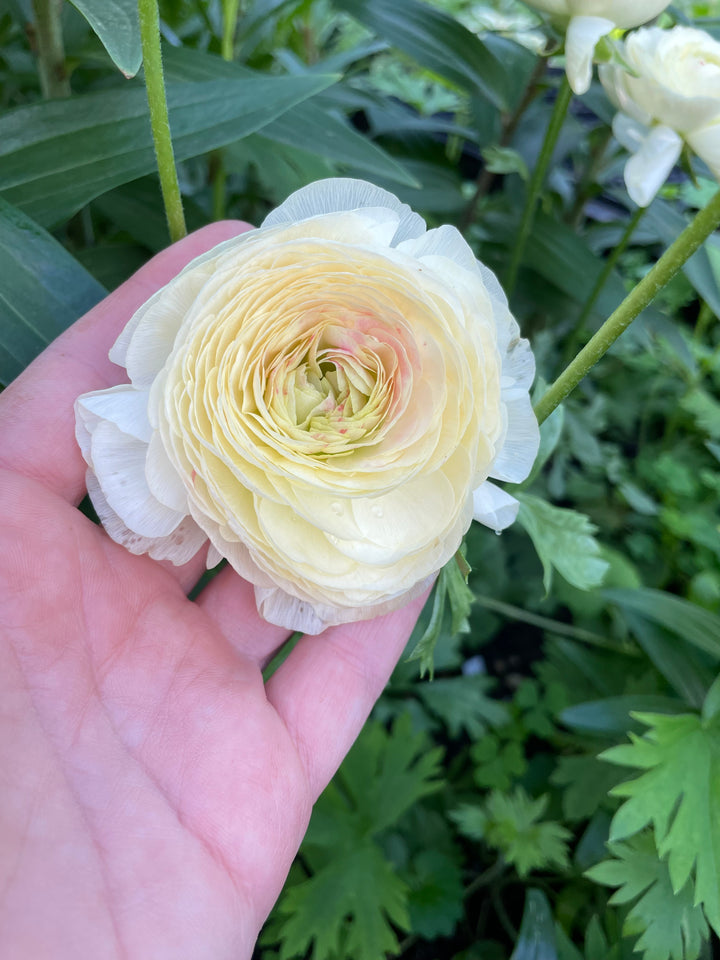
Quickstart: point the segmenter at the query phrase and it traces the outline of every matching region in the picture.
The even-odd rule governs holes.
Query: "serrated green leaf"
[[[558,822],[540,820],[547,806],[548,796],[544,795],[534,800],[529,797],[521,787],[516,787],[511,795],[494,790],[485,802],[484,811],[487,819],[484,832],[484,839],[487,844],[499,850],[507,861],[513,865],[522,878],[533,870],[552,866],[564,868],[568,865],[568,842],[571,836],[570,832]]]
[[[45,225],[58,223],[107,190],[154,171],[156,163],[149,122],[146,91],[138,83],[119,90],[102,91],[15,108],[0,118],[0,190],[5,198]],[[167,94],[175,156],[178,161],[208,152],[262,128],[285,111],[331,85],[337,77],[316,75],[297,77],[254,77],[250,79],[213,81],[205,83],[167,83]]]
[[[461,867],[457,860],[438,850],[428,849],[420,852],[413,860],[408,876],[410,888],[408,903],[411,929],[416,934],[428,940],[441,936],[450,937],[464,912],[463,901],[464,891]]]
[[[450,813],[450,817],[456,824],[461,834],[470,839],[478,841],[484,839],[487,825],[487,816],[482,806],[475,804],[462,804]]]
[[[622,779],[623,774],[599,760],[594,753],[580,756],[560,757],[556,768],[551,777],[551,782],[555,785],[563,787],[562,805],[565,818],[569,821],[588,819],[607,801],[607,793]]]
[[[632,836],[651,824],[654,828],[660,857],[666,857],[673,890],[677,893],[685,886],[694,870],[695,886],[694,901],[703,905],[708,921],[720,934],[720,747],[720,717],[704,721],[697,715],[685,714],[674,716],[639,714],[636,718],[648,728],[641,738],[631,734],[631,743],[606,750],[601,756],[609,762],[646,771],[641,776],[620,784],[611,792],[615,795],[627,798],[612,820],[610,839],[614,841]]]
[[[488,728],[501,726],[509,722],[509,713],[505,704],[486,695],[486,691],[492,682],[486,677],[468,675],[434,680],[416,687],[417,694],[428,709],[443,720],[451,737],[458,737],[464,730],[474,741],[482,736]]]
[[[343,763],[336,777],[317,802],[308,831],[307,842],[338,848],[338,830],[349,831],[353,836],[362,838],[375,834],[392,825],[419,799],[437,790],[442,749],[431,747],[425,734],[413,735],[409,715],[403,714],[396,719],[389,733],[378,723],[368,723]]]
[[[568,582],[579,589],[588,590],[600,585],[609,564],[600,557],[600,547],[593,535],[596,529],[587,517],[572,510],[556,507],[537,497],[524,493],[518,493],[517,498],[520,502],[518,520],[531,538],[543,566],[543,582],[547,594],[552,586],[553,568],[558,570]]]
[[[311,960],[329,960],[341,952],[358,960],[383,960],[387,953],[394,953],[399,946],[394,928],[406,931],[409,927],[407,908],[407,887],[375,846],[367,842],[349,851],[303,882],[287,888],[276,909],[285,918],[278,929],[281,941],[280,960],[292,960],[305,955],[312,945]]]
[[[118,69],[128,78],[135,76],[142,63],[142,51],[138,12],[136,0],[70,0],[86,19],[100,40]]]
[[[623,608],[633,610],[652,622],[657,623],[720,660],[720,616],[679,597],[654,589],[642,588],[633,590],[617,589],[608,589],[603,592],[608,600]]]
[[[542,891],[531,888],[527,890],[520,931],[510,960],[557,960],[558,956],[553,915],[549,902]]]
[[[689,881],[680,891],[674,893],[666,863],[660,858],[650,835],[646,833],[638,836],[628,842],[612,844],[611,851],[616,859],[605,861],[590,868],[585,874],[591,879],[604,885],[620,887],[609,901],[613,904],[625,904],[640,898],[627,915],[624,931],[627,935],[640,935],[634,949],[644,952],[644,960],[696,960],[709,933],[702,909],[694,905],[692,885]]]
[[[447,592],[447,582],[442,569],[433,588],[431,614],[427,626],[410,653],[407,658],[407,662],[420,660],[420,677],[423,678],[427,672],[432,681],[434,673],[434,651],[441,633],[445,611]]]
[[[0,275],[3,279],[0,291],[0,383],[9,384],[56,336],[104,297],[107,291],[55,239],[27,216],[0,199]]]

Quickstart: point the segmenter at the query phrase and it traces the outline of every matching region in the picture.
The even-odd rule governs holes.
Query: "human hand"
[[[108,361],[107,351],[136,308],[195,256],[248,226],[227,221],[209,226],[163,252],[58,339],[0,397],[0,895],[0,958],[31,960],[250,958],[259,928],[279,894],[317,798],[350,747],[403,648],[425,598],[373,621],[333,627],[316,637],[305,636],[265,686],[260,671],[289,634],[258,619],[251,587],[226,567],[192,603],[185,595],[203,573],[204,556],[178,569],[126,552],[75,508],[84,495],[85,466],[74,439],[73,403],[78,394],[118,383],[123,372]]]

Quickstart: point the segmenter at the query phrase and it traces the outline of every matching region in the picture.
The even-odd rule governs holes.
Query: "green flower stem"
[[[517,238],[504,284],[506,295],[510,298],[514,290],[523,256],[533,225],[536,208],[545,178],[572,96],[572,91],[565,75],[557,94],[552,115],[532,177],[528,186],[525,205]]]
[[[224,60],[231,61],[234,59],[234,40],[237,22],[239,7],[239,0],[223,0],[222,4],[223,16],[223,34],[221,44],[221,54]]]
[[[579,333],[593,308],[616,264],[626,248],[647,208],[639,206],[628,223],[626,228],[619,242],[607,258],[603,269],[578,318],[577,327]]]
[[[157,0],[138,0],[138,7],[142,42],[143,62],[152,131],[163,199],[171,240],[175,242],[187,234],[170,130],[161,56],[159,18]]]
[[[619,336],[640,313],[670,281],[707,238],[720,226],[720,190],[704,209],[699,211],[693,220],[682,232],[649,272],[632,291],[545,393],[535,408],[538,420],[541,424],[567,396],[602,357]]]
[[[35,35],[40,80],[43,97],[47,99],[63,98],[69,96],[71,92],[66,70],[61,20],[62,0],[33,0]]]

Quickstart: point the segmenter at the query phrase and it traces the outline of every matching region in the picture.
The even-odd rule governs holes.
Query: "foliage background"
[[[377,960],[388,956],[428,960],[620,960],[638,951],[648,960],[717,956],[720,927],[720,363],[720,242],[712,237],[544,428],[541,454],[532,476],[516,493],[522,503],[519,523],[501,537],[475,527],[467,538],[468,588],[457,567],[445,570],[408,650],[434,648],[434,680],[420,679],[417,661],[401,661],[366,730],[315,809],[310,830],[256,952],[262,959]],[[537,157],[562,73],[560,40],[532,10],[515,0],[242,0],[234,42],[223,25],[234,13],[231,0],[160,0],[171,121],[188,226],[230,215],[257,222],[292,190],[317,178],[343,174],[369,178],[395,192],[434,224],[459,224],[479,257],[503,275],[514,242],[528,176]],[[38,65],[38,19],[56,0],[0,0],[0,381],[8,383],[58,332],[169,242],[151,143],[142,76],[125,79],[141,66],[136,10],[129,0],[84,0],[58,7],[63,43],[60,99],[44,98]],[[613,110],[598,85],[572,103],[555,154],[511,306],[534,345],[541,380],[550,382],[716,188],[701,165],[676,173],[648,210],[590,314],[582,323],[583,303],[634,211],[622,185],[623,153],[608,131]],[[720,37],[720,2],[688,2],[671,5],[662,24],[694,22]]]

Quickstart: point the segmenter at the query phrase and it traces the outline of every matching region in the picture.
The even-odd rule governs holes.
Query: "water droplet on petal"
[[[343,512],[343,505],[339,502],[336,501],[331,503],[331,510],[335,515],[340,516]]]
[[[376,505],[371,508],[371,512],[374,516],[379,518],[383,517],[384,513],[383,509],[380,505]]]

